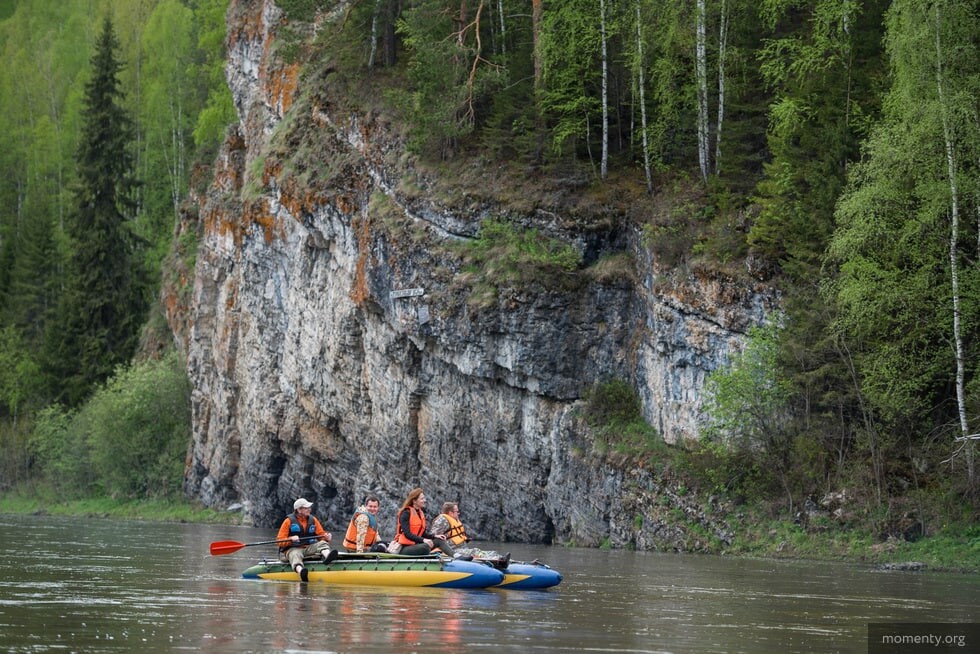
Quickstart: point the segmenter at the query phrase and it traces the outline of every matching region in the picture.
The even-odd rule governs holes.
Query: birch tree
[[[696,38],[695,67],[697,94],[697,137],[699,165],[702,181],[707,184],[710,167],[709,157],[708,106],[708,86],[706,36],[706,25],[707,17],[706,0],[696,0]]]
[[[641,122],[641,139],[643,164],[647,193],[653,194],[653,186],[650,161],[650,152],[648,138],[648,130],[646,100],[646,62],[644,56],[643,38],[643,19],[641,9],[641,0],[635,0],[634,5],[635,10],[636,54],[634,68],[637,72]]]
[[[722,137],[724,122],[726,95],[726,61],[728,42],[728,6],[725,0],[719,0],[718,10],[717,75],[717,103],[714,156],[712,158],[711,137],[711,125],[709,109],[709,66],[708,25],[710,17],[707,0],[696,0],[695,13],[695,72],[697,92],[697,134],[699,167],[703,183],[707,183],[709,175],[712,171],[717,175],[720,169]]]
[[[718,99],[715,146],[714,171],[716,175],[720,173],[721,157],[721,148],[725,109],[726,89],[726,61],[728,38],[728,6],[725,0],[720,0],[718,59]]]
[[[531,16],[532,43],[533,71],[535,96],[535,100],[538,101],[542,87],[543,71],[541,44],[542,18],[542,0],[531,0],[532,7]]]
[[[601,61],[601,77],[602,97],[601,101],[602,123],[602,144],[600,170],[600,179],[606,180],[608,173],[609,139],[609,105],[608,94],[609,74],[607,20],[606,0],[600,0]]]
[[[959,440],[963,442],[966,454],[968,478],[971,487],[974,483],[973,440],[970,436],[966,405],[965,383],[966,367],[963,338],[959,270],[959,238],[960,202],[958,188],[958,171],[957,152],[960,146],[954,133],[952,112],[956,110],[945,90],[946,83],[944,76],[946,67],[944,61],[947,56],[943,43],[944,23],[948,19],[944,14],[942,3],[936,2],[933,7],[934,17],[936,90],[943,135],[949,190],[950,231],[949,236],[949,262],[952,298],[953,336],[956,376],[955,384],[960,431]],[[952,20],[960,19],[952,10]]]
[[[889,10],[886,39],[892,71],[892,85],[886,100],[882,124],[868,141],[865,158],[851,170],[851,183],[837,208],[838,228],[831,241],[829,261],[839,267],[839,278],[832,287],[840,310],[837,326],[842,337],[855,344],[855,362],[862,389],[888,432],[907,431],[911,442],[921,442],[930,432],[955,430],[953,451],[967,445],[964,469],[971,487],[975,482],[969,434],[976,418],[967,412],[978,391],[977,367],[964,353],[974,351],[980,338],[980,310],[975,295],[980,283],[976,249],[964,253],[959,233],[964,196],[959,188],[978,188],[978,151],[974,115],[980,75],[974,30],[976,12],[962,3],[900,0]],[[962,267],[963,259],[973,259],[973,266]],[[955,399],[947,396],[955,388]]]
[[[176,0],[163,0],[153,11],[147,22],[143,56],[148,60],[144,75],[145,99],[141,130],[146,134],[146,151],[142,153],[143,165],[141,175],[148,179],[158,175],[166,181],[164,198],[159,199],[170,204],[169,217],[164,211],[164,207],[149,207],[150,212],[158,213],[152,231],[156,233],[169,233],[179,213],[179,207],[187,185],[188,163],[196,89],[188,74],[192,71],[193,39],[193,12]]]
[[[375,0],[371,23],[371,30],[369,55],[367,64],[369,68],[374,66],[377,50],[377,45],[379,38],[379,28],[381,19],[382,5],[382,0]]]

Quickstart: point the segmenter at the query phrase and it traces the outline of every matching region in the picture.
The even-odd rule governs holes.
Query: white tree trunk
[[[378,26],[382,5],[382,0],[376,0],[374,12],[372,17],[371,36],[371,44],[368,62],[368,67],[370,68],[374,66],[377,51],[378,31]]]
[[[708,119],[706,45],[706,0],[697,0],[696,7],[696,73],[698,108],[697,124],[699,165],[703,181],[707,183],[709,170]]]
[[[653,187],[650,163],[647,127],[647,120],[645,94],[645,72],[643,53],[643,42],[641,12],[641,0],[635,0],[636,19],[637,63],[640,105],[641,111],[641,126],[643,159],[647,193],[653,194]]]
[[[506,56],[506,24],[504,11],[503,0],[498,0],[498,11],[500,24],[501,42],[501,54]]]
[[[600,178],[605,181],[608,171],[608,149],[609,135],[608,112],[608,73],[606,21],[606,0],[600,0],[601,57],[602,65],[602,146],[600,168]]]
[[[725,98],[725,86],[727,35],[728,24],[727,9],[725,0],[721,0],[720,13],[718,68],[718,104],[716,134],[716,143],[714,161],[714,171],[717,176],[720,172],[721,154],[721,146],[724,116]]]
[[[973,441],[969,438],[969,429],[965,404],[964,380],[965,376],[965,360],[962,341],[958,267],[958,238],[959,206],[956,173],[956,156],[951,129],[947,112],[943,84],[942,51],[940,36],[940,23],[939,2],[935,6],[936,21],[935,27],[937,91],[944,135],[947,170],[949,180],[951,211],[951,220],[949,244],[950,267],[953,307],[953,335],[955,347],[956,371],[956,392],[961,434],[967,454],[968,477],[972,486],[973,478]]]

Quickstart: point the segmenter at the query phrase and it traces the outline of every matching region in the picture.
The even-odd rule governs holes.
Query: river
[[[275,554],[270,546],[247,547],[227,556],[210,556],[208,543],[218,540],[257,542],[273,539],[273,530],[209,525],[130,522],[114,519],[0,516],[0,652],[312,652],[408,654],[414,652],[595,652],[599,653],[710,652],[868,652],[868,623],[976,623],[980,574],[880,571],[861,565],[485,543],[480,547],[511,552],[513,560],[542,560],[563,573],[563,583],[547,591],[415,589],[330,586],[326,584],[245,580],[240,573],[258,558]],[[961,651],[979,651],[971,641]]]

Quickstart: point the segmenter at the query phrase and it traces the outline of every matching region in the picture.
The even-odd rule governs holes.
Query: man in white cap
[[[329,543],[332,537],[330,533],[325,531],[317,518],[311,514],[312,502],[300,497],[293,504],[293,513],[287,516],[281,524],[277,537],[281,559],[289,562],[292,568],[299,574],[302,581],[308,581],[308,571],[303,564],[304,558],[320,556],[328,564],[338,556],[338,551],[330,549]]]

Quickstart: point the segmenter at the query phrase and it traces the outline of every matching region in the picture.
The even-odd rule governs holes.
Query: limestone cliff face
[[[239,0],[230,7],[228,76],[241,122],[228,138],[207,196],[199,199],[200,240],[191,299],[185,309],[171,302],[171,322],[184,344],[193,388],[194,435],[186,476],[187,493],[216,508],[241,502],[247,520],[262,526],[276,525],[299,495],[317,502],[316,511],[336,531],[368,490],[382,496],[382,534],[391,533],[395,507],[412,487],[422,485],[434,510],[445,499],[460,499],[467,528],[480,538],[660,548],[697,546],[661,513],[684,502],[644,468],[596,455],[595,443],[578,416],[581,394],[599,380],[626,379],[639,390],[648,420],[671,442],[697,436],[704,378],[742,344],[747,327],[762,321],[774,300],[764,289],[749,289],[721,277],[682,275],[658,269],[635,229],[621,226],[582,235],[562,215],[509,215],[578,245],[590,260],[613,249],[628,252],[636,269],[631,278],[605,282],[599,274],[567,291],[503,289],[492,305],[470,303],[450,243],[474,236],[483,218],[507,207],[460,210],[441,206],[417,192],[407,195],[399,181],[417,174],[405,160],[401,144],[375,116],[339,112],[318,98],[298,105],[304,82],[296,67],[276,61],[272,45],[282,14],[272,0]],[[280,167],[266,152],[283,119],[302,122],[335,168],[327,182]],[[725,525],[702,515],[706,528],[722,534]],[[331,29],[328,16],[316,28]],[[402,298],[405,289],[423,290]]]

